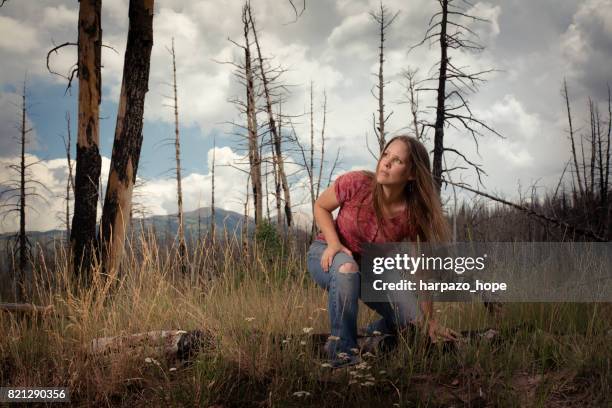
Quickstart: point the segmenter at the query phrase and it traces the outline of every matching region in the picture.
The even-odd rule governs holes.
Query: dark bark
[[[580,176],[580,169],[578,163],[574,138],[574,132],[573,128],[571,112],[570,107],[569,97],[566,80],[564,78],[563,96],[565,100],[567,112],[571,145],[573,159],[576,177],[580,193],[580,197],[584,195],[584,190]]]
[[[258,39],[257,32],[254,19],[252,18],[250,6],[247,6],[249,20],[253,29],[254,40],[256,45],[263,88],[265,97],[266,109],[268,116],[269,126],[269,130],[272,134],[274,141],[274,145],[277,163],[285,200],[284,207],[287,226],[291,228],[293,221],[291,210],[291,199],[289,186],[284,168],[284,160],[282,155],[281,140],[281,135],[278,134],[272,109],[272,103],[269,85],[269,81],[264,67],[264,63],[260,45]]]
[[[310,87],[310,153],[310,160],[309,164],[305,162],[307,170],[309,179],[309,186],[311,201],[311,212],[313,216],[311,227],[310,238],[311,242],[313,238],[316,230],[316,225],[314,217],[314,205],[316,199],[314,193],[314,125],[313,94],[313,83],[311,80]]]
[[[254,75],[250,47],[249,34],[249,18],[248,13],[250,13],[248,4],[244,6],[243,17],[245,44],[245,74],[247,97],[247,119],[249,158],[251,180],[255,212],[254,217],[256,226],[259,227],[262,220],[263,210],[261,172],[261,163],[259,151],[258,133],[255,100]]]
[[[177,191],[178,225],[178,235],[179,255],[181,271],[185,275],[188,271],[188,267],[187,250],[185,238],[184,225],[183,197],[182,190],[181,162],[180,157],[180,138],[178,112],[177,79],[176,81],[176,59],[174,45],[174,37],[172,40],[172,49],[171,49],[173,73],[173,89],[175,128],[175,151],[176,169]]]
[[[447,28],[448,10],[448,0],[441,0],[440,3],[442,8],[441,13],[440,34],[439,38],[440,50],[440,62],[437,94],[436,117],[434,128],[435,129],[434,140],[434,147],[432,169],[432,173],[438,194],[440,195],[442,178],[442,158],[444,151],[444,134],[445,112],[446,86],[446,80],[448,57],[448,45],[446,32]]]
[[[384,90],[385,85],[384,76],[384,51],[385,33],[388,27],[393,23],[399,12],[388,18],[387,14],[388,10],[380,1],[380,11],[377,13],[370,13],[371,16],[378,25],[379,31],[379,66],[377,78],[378,80],[376,87],[379,95],[375,96],[378,102],[378,122],[374,121],[375,123],[374,129],[379,145],[379,152],[382,153],[386,142],[385,124],[391,114],[385,117]]]
[[[66,155],[68,171],[68,176],[66,184],[66,204],[65,223],[67,239],[67,242],[70,242],[71,229],[70,222],[70,203],[71,191],[74,192],[74,184],[72,168],[71,147],[71,143],[72,138],[71,133],[71,127],[70,116],[68,112],[66,113],[67,131],[67,137],[64,141],[65,145]]]
[[[26,203],[26,170],[25,155],[26,135],[27,131],[26,126],[26,86],[24,80],[22,99],[21,137],[20,144],[21,149],[20,160],[20,191],[19,214],[20,225],[18,241],[19,257],[19,282],[23,293],[23,288],[25,276],[25,271],[27,264],[27,254],[28,250],[27,246],[26,225],[26,217],[25,213]]]
[[[145,96],[148,89],[151,50],[153,43],[153,0],[129,0],[129,28],[124,63],[123,76],[111,162],[110,170],[101,223],[101,239],[103,251],[104,269],[107,273],[112,273],[119,266],[122,255],[126,229],[131,208],[133,190],[135,182],[143,136],[142,133]]]
[[[215,208],[215,165],[216,141],[213,135],[213,150],[212,167],[211,172],[212,170],[212,176],[211,185],[212,183],[211,192],[211,214],[210,219],[211,217],[210,223],[211,222],[210,228],[211,234],[211,241],[214,249],[216,233]]]
[[[101,17],[101,0],[80,0],[78,30],[78,70],[79,86],[77,156],[74,195],[75,200],[71,234],[71,242],[73,250],[75,274],[85,282],[89,280],[95,256],[95,252],[98,190],[101,168],[101,157],[99,151],[99,106],[101,98],[101,46],[102,40]]]

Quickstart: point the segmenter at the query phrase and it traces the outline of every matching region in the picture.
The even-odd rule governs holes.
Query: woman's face
[[[409,173],[409,155],[408,146],[400,140],[395,140],[388,145],[385,151],[383,152],[376,171],[377,182],[384,185],[402,184],[414,179]]]

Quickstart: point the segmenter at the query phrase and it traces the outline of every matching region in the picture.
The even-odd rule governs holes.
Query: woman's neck
[[[383,200],[385,204],[390,205],[396,204],[404,201],[403,192],[406,184],[402,184],[404,185],[396,186],[382,185],[382,192]]]

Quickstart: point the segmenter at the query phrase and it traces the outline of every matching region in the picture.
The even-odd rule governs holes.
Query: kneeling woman
[[[439,198],[434,186],[428,152],[422,143],[412,136],[401,135],[393,138],[387,143],[377,164],[375,173],[368,171],[353,171],[342,174],[315,202],[314,217],[317,225],[321,231],[311,245],[307,256],[309,273],[319,286],[327,289],[329,301],[328,308],[332,334],[325,347],[334,366],[356,363],[359,359],[351,353],[357,346],[357,320],[360,291],[359,263],[362,243],[374,243],[409,241],[419,241],[442,242],[449,240],[449,227],[443,215]],[[455,332],[440,325],[433,318],[431,301],[419,301],[409,291],[401,302],[365,302],[368,306],[379,313],[382,318],[368,326],[368,332],[395,333],[411,325],[427,325],[427,331],[432,340],[442,337],[448,339],[456,338]],[[340,206],[336,221],[333,220],[332,212]]]

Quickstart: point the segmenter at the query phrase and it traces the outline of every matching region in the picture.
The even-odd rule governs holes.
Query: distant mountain
[[[146,230],[150,228],[161,238],[167,236],[175,236],[178,230],[178,218],[177,214],[171,214],[169,215],[156,215],[140,219],[138,218],[133,220],[134,233],[138,233],[144,224]],[[184,220],[186,236],[187,239],[195,238],[198,233],[198,214],[200,215],[199,224],[200,231],[203,235],[209,230],[211,223],[211,211],[210,207],[205,207],[184,213]],[[244,222],[244,216],[236,212],[215,208],[215,213],[216,235],[220,237],[223,233],[224,228],[227,228],[228,234],[240,236]],[[65,230],[51,230],[49,231],[28,231],[27,235],[33,245],[39,244],[46,247],[55,241],[67,239]],[[5,251],[8,241],[14,237],[17,233],[5,233],[0,235],[0,251]],[[247,223],[248,232],[252,233],[254,229],[254,221],[250,216]]]
[[[198,233],[198,229],[203,235],[207,232],[211,225],[211,207],[203,207],[198,209],[184,213],[184,220],[185,234],[187,239],[194,238]],[[244,216],[236,212],[215,208],[215,215],[216,235],[221,236],[225,228],[231,236],[234,232],[238,237],[242,232],[244,221]],[[178,214],[172,214],[170,215],[156,215],[144,218],[143,222],[146,229],[152,228],[158,234],[175,236],[178,231]],[[133,224],[135,233],[139,232],[142,226],[141,220],[134,220]],[[249,216],[247,226],[249,234],[254,230],[254,220]]]

